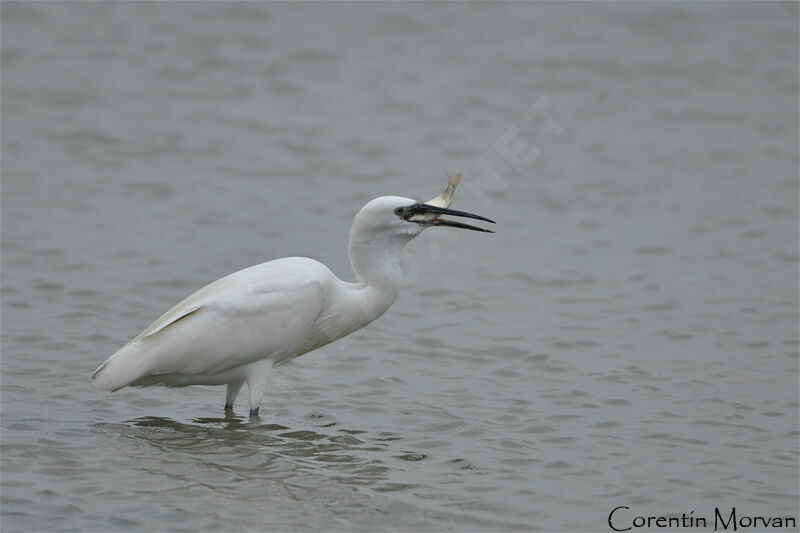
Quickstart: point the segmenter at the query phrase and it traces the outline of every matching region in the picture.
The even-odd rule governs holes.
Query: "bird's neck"
[[[403,281],[403,272],[400,265],[400,259],[403,248],[410,238],[406,239],[400,236],[362,235],[352,231],[350,238],[349,249],[350,262],[359,284],[373,288],[396,295]]]

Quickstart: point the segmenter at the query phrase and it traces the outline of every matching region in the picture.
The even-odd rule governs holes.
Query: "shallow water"
[[[637,514],[688,512],[712,517],[715,505],[763,515],[798,515],[798,4],[649,3],[456,5],[137,3],[2,3],[2,526],[4,531],[259,530],[606,530],[609,510],[624,504]],[[351,217],[369,198],[386,194],[431,198],[459,170],[466,172],[457,206],[498,220],[497,235],[430,230],[408,247],[409,284],[384,318],[350,337],[284,366],[273,376],[260,420],[249,420],[241,397],[234,417],[223,418],[224,388],[124,390],[109,396],[91,389],[88,376],[97,365],[174,303],[209,281],[252,264],[287,255],[310,255],[350,280],[346,243]],[[500,153],[523,138],[521,161]]]

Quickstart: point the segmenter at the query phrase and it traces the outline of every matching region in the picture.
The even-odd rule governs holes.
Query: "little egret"
[[[494,223],[490,219],[466,212],[448,209],[460,174],[441,195],[425,203],[398,196],[379,197],[367,203],[355,216],[349,236],[349,257],[357,282],[350,283],[340,280],[324,265],[310,258],[292,257],[270,261],[233,273],[202,288],[176,305],[99,366],[90,378],[99,389],[115,391],[127,386],[140,387],[154,385],[177,387],[192,385],[227,385],[225,409],[230,411],[243,384],[248,383],[250,415],[257,416],[272,367],[337,340],[369,324],[382,315],[394,302],[402,281],[400,258],[402,248],[429,226],[448,226],[486,232],[490,230],[446,219],[442,215],[464,217]]]

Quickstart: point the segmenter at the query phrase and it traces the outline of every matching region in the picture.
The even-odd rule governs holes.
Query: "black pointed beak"
[[[494,233],[494,231],[458,222],[440,218],[439,215],[448,215],[475,219],[495,224],[493,220],[472,213],[434,206],[422,203],[418,203],[410,207],[405,219],[428,226],[447,226],[485,232]],[[433,217],[427,217],[421,220],[414,220],[413,215],[436,215]]]

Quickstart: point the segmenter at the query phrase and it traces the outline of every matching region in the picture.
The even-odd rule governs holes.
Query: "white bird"
[[[99,389],[115,391],[127,386],[140,387],[154,385],[177,387],[192,385],[227,385],[225,409],[230,411],[243,384],[248,383],[250,415],[257,416],[272,367],[337,340],[369,324],[382,315],[394,302],[403,278],[400,263],[401,249],[429,226],[449,226],[487,232],[492,231],[441,218],[444,214],[494,222],[484,217],[448,208],[460,174],[443,194],[426,203],[395,196],[379,197],[367,203],[355,216],[349,238],[349,257],[357,282],[350,283],[340,280],[324,265],[310,258],[292,257],[270,261],[233,273],[202,288],[176,305],[99,366],[90,378]]]

